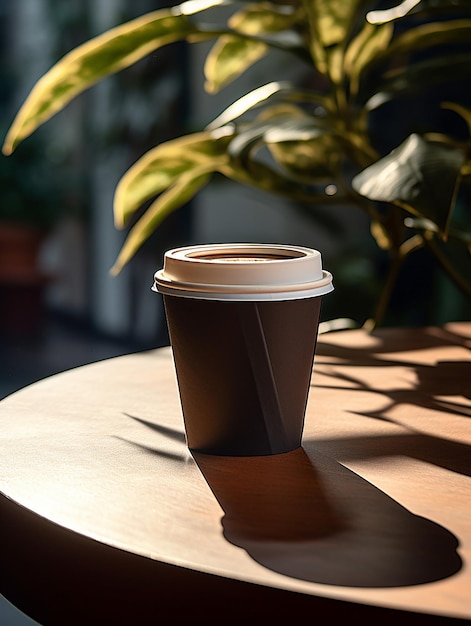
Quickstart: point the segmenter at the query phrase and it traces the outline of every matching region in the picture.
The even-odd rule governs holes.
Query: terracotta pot
[[[29,336],[38,332],[41,326],[43,314],[43,290],[48,279],[40,270],[38,264],[38,256],[44,237],[43,231],[32,227],[8,223],[0,223],[0,333],[8,337],[12,335],[22,335]]]
[[[38,272],[38,254],[44,238],[44,231],[30,226],[10,223],[0,223],[0,273],[8,275],[13,274],[19,274],[25,272]]]

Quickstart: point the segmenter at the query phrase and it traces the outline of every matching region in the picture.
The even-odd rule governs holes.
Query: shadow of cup
[[[446,578],[460,570],[462,563],[457,551],[458,541],[449,531],[427,519],[414,515],[380,490],[337,462],[314,451],[309,456],[303,448],[284,454],[254,457],[226,457],[193,453],[195,461],[224,512],[222,523],[224,536],[231,543],[242,548],[258,563],[281,574],[311,582],[340,586],[369,587],[391,587],[421,584]]]
[[[338,525],[334,512],[330,508],[314,468],[301,447],[292,452],[277,455],[238,457],[207,455],[193,452],[194,458],[225,514],[222,522],[225,536],[231,543],[242,546],[247,541],[282,541],[291,542],[308,541],[324,535],[333,533]]]

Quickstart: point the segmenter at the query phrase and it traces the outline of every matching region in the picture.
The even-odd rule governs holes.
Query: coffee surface
[[[271,254],[256,255],[250,254],[225,254],[213,254],[195,257],[199,260],[205,260],[221,262],[233,262],[237,263],[239,262],[243,263],[250,262],[267,262],[275,260],[286,260],[291,257],[281,255]]]

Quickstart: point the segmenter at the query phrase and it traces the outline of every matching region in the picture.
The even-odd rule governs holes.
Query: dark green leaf
[[[456,80],[463,81],[471,79],[471,53],[449,55],[414,64],[394,72],[385,77],[384,81],[375,87],[376,91],[374,95],[369,94],[365,107],[369,112],[396,98],[406,97],[416,93],[423,93],[432,86],[440,84],[445,84]]]
[[[422,50],[429,50],[433,47],[454,44],[469,44],[471,40],[471,19],[460,19],[426,24],[418,26],[396,36],[389,47],[382,54],[378,54],[377,61],[381,62],[386,59],[400,58],[401,55],[406,55],[415,54]]]
[[[414,133],[402,144],[388,155],[364,170],[353,179],[352,186],[361,195],[371,200],[398,204],[413,214],[426,218],[433,222],[442,236],[446,237],[449,221],[453,207],[457,185],[465,155],[459,150],[428,142]]]
[[[431,221],[425,218],[409,217],[405,219],[404,223],[406,227],[418,230],[436,233],[438,232],[437,226]],[[467,229],[461,225],[453,225],[453,222],[448,229],[449,238],[459,240],[471,250],[471,229]]]
[[[471,109],[463,106],[457,103],[451,102],[442,102],[442,108],[454,111],[463,118],[468,127],[468,131],[471,136]]]

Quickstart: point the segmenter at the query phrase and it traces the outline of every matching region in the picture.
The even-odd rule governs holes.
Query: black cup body
[[[174,359],[188,446],[192,450],[209,454],[244,456],[282,453],[298,448],[301,444],[305,413],[316,346],[321,297],[280,301],[227,301],[196,299],[178,296],[164,295],[165,310]]]

